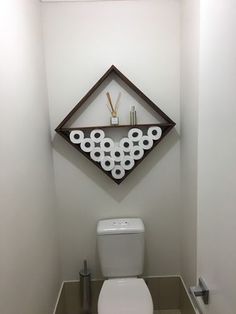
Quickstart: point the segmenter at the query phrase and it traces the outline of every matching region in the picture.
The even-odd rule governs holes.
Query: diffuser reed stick
[[[112,116],[115,117],[116,116],[116,112],[113,106],[110,94],[109,92],[106,93],[110,106],[111,106]]]
[[[107,105],[109,112],[110,110],[111,116],[112,116],[110,121],[111,125],[118,125],[119,123],[119,119],[117,115],[121,93],[119,93],[116,101],[115,105],[113,105],[111,97],[109,92],[106,93],[106,94],[108,101],[109,102],[105,105]]]
[[[117,113],[119,105],[120,98],[121,96],[121,92],[119,92],[115,106],[115,111],[117,115]]]

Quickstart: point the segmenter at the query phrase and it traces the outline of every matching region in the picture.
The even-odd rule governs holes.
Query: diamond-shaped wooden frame
[[[169,133],[172,128],[177,124],[172,120],[139,89],[125,76],[113,65],[108,69],[108,70],[99,80],[88,92],[79,102],[69,113],[57,127],[55,131],[59,134],[71,145],[79,151],[94,164],[99,168],[114,181],[119,184],[134,170],[149,153],[153,150],[155,146],[159,144],[162,139]],[[90,158],[90,154],[83,151],[80,147],[80,145],[75,144],[70,141],[70,132],[73,130],[82,130],[83,132],[87,132],[95,129],[120,128],[130,128],[137,127],[143,129],[151,126],[159,126],[162,130],[162,137],[158,140],[154,141],[152,148],[148,150],[145,150],[143,157],[139,160],[135,161],[134,167],[130,170],[126,171],[125,176],[121,179],[117,179],[113,178],[110,171],[104,171],[100,164],[100,163],[94,161]],[[67,128],[65,125],[72,117],[85,103],[89,98],[100,86],[111,74],[115,74],[130,88],[148,105],[161,117],[164,119],[165,123],[149,124],[138,124],[134,126],[132,125],[121,125],[115,126],[107,125],[103,126]]]

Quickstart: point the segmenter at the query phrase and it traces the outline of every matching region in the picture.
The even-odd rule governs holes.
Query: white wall
[[[159,0],[155,1],[112,1],[81,3],[43,3],[43,14],[45,50],[52,130],[113,63],[168,114],[179,125],[180,73],[180,11],[179,0]],[[63,267],[63,279],[72,279],[76,278],[83,259],[88,258],[94,276],[99,276],[98,265],[96,254],[96,223],[98,219],[107,217],[136,216],[142,217],[146,225],[147,233],[147,245],[145,273],[151,275],[175,274],[180,272],[180,243],[179,232],[180,228],[179,183],[180,161],[179,140],[176,131],[172,132],[119,187],[117,186],[98,169],[52,131],[54,150],[54,160],[60,220],[61,259]]]
[[[1,170],[0,240],[0,314],[52,314],[59,283],[58,250],[58,244],[55,225],[55,198],[51,149],[49,131],[49,124],[43,55],[40,16],[40,5],[38,1],[26,0],[9,0],[0,2],[0,29],[1,35],[0,66],[1,70],[0,74],[1,86],[0,91],[1,107],[0,139],[1,151],[0,158]]]
[[[197,198],[197,155],[198,133],[198,98],[199,46],[199,22],[200,24],[199,9],[200,5],[199,0],[190,1],[188,0],[181,0],[181,50],[182,48],[181,57],[181,142],[181,206],[182,210],[181,217],[181,271],[187,287],[196,283],[196,244]]]
[[[201,10],[199,15],[199,1],[182,1],[181,24],[181,72],[180,67],[180,2],[173,0],[46,4],[43,4],[43,17],[52,130],[112,63],[116,65],[175,121],[179,130],[179,109],[182,120],[180,146],[177,132],[173,132],[163,142],[121,186],[117,187],[97,169],[53,133],[54,157],[59,214],[62,272],[64,279],[75,279],[84,257],[89,259],[94,276],[99,276],[95,245],[95,222],[100,218],[115,216],[139,216],[143,218],[147,227],[146,274],[153,275],[175,274],[181,271],[187,285],[193,284],[196,278],[196,216],[198,200],[198,276],[205,277],[211,292],[210,305],[204,309],[207,314],[234,314],[236,306],[235,299],[236,288],[233,274],[236,262],[234,246],[235,232],[235,161],[236,157],[235,124],[235,106],[236,50],[235,37],[236,5],[234,1],[208,0],[201,1]],[[0,312],[6,314],[51,313],[60,281],[57,238],[53,168],[50,144],[49,126],[40,19],[40,6],[37,0],[8,0],[0,4],[1,37],[2,43],[0,52],[1,68],[1,148],[0,160],[1,164],[0,259]],[[199,18],[202,31],[199,35]]]
[[[205,313],[216,314],[234,314],[236,307],[236,285],[235,276],[236,254],[235,246],[236,230],[236,215],[235,211],[236,195],[235,191],[236,183],[236,136],[236,125],[235,121],[236,113],[236,91],[235,87],[236,77],[236,39],[235,35],[236,23],[236,4],[234,0],[202,0],[201,5],[201,38],[200,61],[200,87],[199,110],[199,122],[198,187],[198,275],[203,276],[209,286],[210,292],[210,305],[204,308]]]

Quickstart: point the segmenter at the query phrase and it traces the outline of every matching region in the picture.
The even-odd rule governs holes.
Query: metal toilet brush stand
[[[87,267],[87,262],[88,261],[84,260],[84,266],[83,270],[80,271],[80,292],[81,310],[81,314],[91,314],[91,274]]]

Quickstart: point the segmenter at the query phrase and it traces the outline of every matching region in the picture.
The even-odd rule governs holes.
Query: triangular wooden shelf
[[[89,91],[62,121],[55,130],[59,134],[70,144],[80,152],[114,181],[119,184],[138,166],[141,162],[153,149],[169,132],[175,125],[175,122],[172,120],[158,107],[140,90],[126,77],[113,65],[109,69],[100,79]],[[89,98],[100,86],[111,74],[115,74],[129,87],[148,105],[166,122],[162,123],[138,124],[134,126],[132,125],[119,125],[115,126],[107,125],[100,126],[76,127],[70,127],[72,128],[65,127],[66,124],[72,117],[85,103]],[[80,130],[84,132],[88,132],[97,129],[102,129],[105,131],[111,129],[118,128],[123,128],[130,129],[134,127],[139,128],[143,130],[147,130],[150,126],[159,126],[162,130],[162,134],[160,139],[153,141],[153,146],[149,150],[145,150],[142,158],[135,161],[135,164],[132,169],[125,171],[125,175],[120,179],[115,179],[112,175],[110,171],[105,171],[98,162],[95,161],[90,158],[90,154],[83,151],[78,144],[75,144],[70,141],[70,132],[73,130]]]

